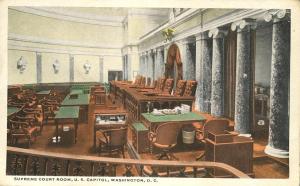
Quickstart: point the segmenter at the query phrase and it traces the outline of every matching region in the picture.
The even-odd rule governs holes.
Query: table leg
[[[93,134],[94,132],[93,143],[93,148],[96,149],[96,130],[94,126],[94,130]]]
[[[56,131],[56,144],[58,144],[58,121],[59,120],[55,119]]]
[[[75,125],[75,145],[77,141],[77,135],[78,123],[78,119],[75,119],[74,123]]]

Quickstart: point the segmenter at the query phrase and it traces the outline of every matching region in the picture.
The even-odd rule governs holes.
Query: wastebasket
[[[193,144],[195,139],[195,128],[191,125],[186,125],[188,126],[184,126],[182,130],[182,135],[184,145],[185,144]]]

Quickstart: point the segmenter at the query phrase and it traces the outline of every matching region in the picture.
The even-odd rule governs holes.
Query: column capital
[[[231,26],[231,30],[234,31],[236,30],[241,31],[246,28],[249,28],[250,26],[250,29],[256,29],[257,25],[256,21],[255,19],[245,18],[247,19],[243,19],[232,23]]]
[[[164,50],[164,48],[163,47],[159,47],[155,49],[158,51],[156,52],[160,52]]]
[[[215,29],[209,30],[208,36],[210,37],[217,38],[221,38],[227,35],[228,31],[224,29],[216,28]]]
[[[264,20],[267,22],[271,22],[269,21],[273,20],[273,22],[277,22],[284,18],[289,14],[290,14],[290,10],[282,9],[279,10],[275,9],[270,9],[272,10],[268,10],[264,15]]]
[[[209,36],[209,32],[207,31],[205,32],[196,34],[195,36],[196,40],[197,41],[205,39],[208,39],[209,38],[208,34]]]

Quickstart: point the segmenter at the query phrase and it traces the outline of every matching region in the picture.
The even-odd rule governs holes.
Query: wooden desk
[[[151,108],[155,108],[159,109],[164,108],[171,108],[177,106],[181,104],[185,104],[189,105],[192,110],[193,103],[195,98],[192,96],[180,96],[149,94],[147,95],[143,89],[135,88],[131,88],[132,86],[133,85],[129,84],[118,82],[111,82],[112,89],[112,93],[117,100],[120,100],[124,107],[131,115],[133,120],[137,120],[137,121],[141,119],[141,113],[143,113],[147,112],[148,105],[150,102]]]
[[[95,113],[94,114],[94,128],[93,137],[94,135],[93,142],[93,148],[96,149],[96,133],[98,130],[105,129],[115,129],[127,126],[127,112],[123,111],[125,110],[115,109],[111,110],[103,108],[103,109]],[[118,121],[118,118],[122,118],[122,121]]]
[[[225,138],[222,139],[223,136],[213,137],[217,135],[209,133],[208,138],[206,138],[205,153],[205,161],[218,162],[225,163],[232,166],[249,175],[250,176],[254,176],[252,158],[253,160],[253,140],[250,138],[240,136],[232,135],[231,138],[228,138],[228,134],[224,134]],[[231,177],[227,173],[221,170],[217,169],[208,169],[210,175],[214,177]]]
[[[80,106],[80,110],[79,119],[80,122],[87,122],[88,118],[88,111],[90,96],[89,94],[78,94],[78,97],[75,99],[70,99],[70,95],[71,94],[67,95],[65,99],[62,101],[61,106]]]
[[[160,116],[154,115],[151,113],[144,113],[142,114],[142,118],[141,120],[149,130],[150,131],[155,131],[155,130],[160,124],[168,122],[174,122],[175,125],[179,125],[182,126],[187,124],[191,124],[194,122],[204,122],[206,119],[202,116],[198,114],[193,112],[189,112],[189,113],[173,115],[162,115]],[[152,145],[150,142],[150,151],[152,154]]]
[[[63,129],[63,126],[64,122],[68,122],[68,121],[72,120],[74,125],[75,131],[75,144],[77,141],[77,132],[78,126],[79,110],[79,106],[70,106],[66,107],[60,107],[55,116],[56,134],[56,144],[58,141],[58,126],[61,122]]]

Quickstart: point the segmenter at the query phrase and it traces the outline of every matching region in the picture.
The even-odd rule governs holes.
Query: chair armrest
[[[153,132],[149,132],[148,134],[148,138],[151,142],[155,142],[156,140],[156,134]]]

